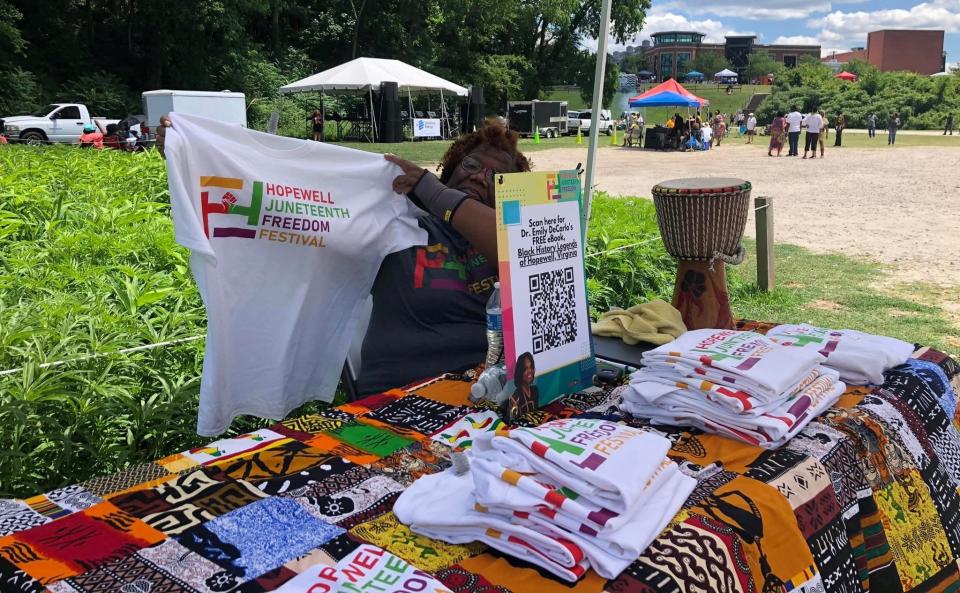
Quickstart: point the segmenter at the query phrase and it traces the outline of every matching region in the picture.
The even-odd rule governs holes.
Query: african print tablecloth
[[[450,446],[470,446],[468,429],[494,429],[500,421],[493,412],[468,406],[469,383],[450,377],[365,399],[175,455],[122,472],[26,499],[0,501],[0,591],[117,592],[121,593],[270,591],[322,566],[349,566],[350,580],[341,591],[420,591],[429,586],[429,574],[456,592],[572,592],[855,591],[950,591],[960,589],[960,442],[955,396],[960,368],[951,358],[930,349],[919,349],[910,362],[889,372],[882,388],[851,388],[840,403],[780,450],[767,451],[719,437],[695,432],[667,431],[674,444],[670,455],[700,483],[671,524],[627,571],[609,582],[591,572],[575,585],[563,583],[533,567],[478,545],[452,545],[415,535],[397,521],[390,508],[399,493],[417,477],[448,467]],[[593,389],[554,403],[523,422],[534,424],[553,418],[589,414],[635,423],[616,412],[616,391]],[[770,326],[750,324],[743,327],[762,331]]]

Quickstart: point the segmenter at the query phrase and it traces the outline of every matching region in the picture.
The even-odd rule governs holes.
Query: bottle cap
[[[500,287],[500,283],[499,281],[495,281],[494,286],[495,289],[499,289]]]
[[[470,389],[471,395],[478,399],[482,397],[486,391],[484,387],[480,382],[475,382],[477,383],[472,384]]]

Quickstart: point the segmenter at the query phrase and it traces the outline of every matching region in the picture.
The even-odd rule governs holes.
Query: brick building
[[[927,75],[945,70],[946,56],[943,50],[944,42],[944,30],[881,30],[868,33],[866,48],[855,48],[847,52],[835,52],[822,58],[823,62],[838,71],[849,62],[855,60],[865,61],[882,71],[910,71]]]
[[[881,30],[868,33],[866,53],[867,61],[882,71],[891,71],[906,70],[928,75],[945,70],[944,30]]]
[[[652,43],[643,50],[647,69],[655,73],[659,81],[681,76],[692,69],[692,64],[699,53],[712,52],[722,55],[732,69],[742,76],[746,69],[750,54],[760,50],[766,50],[774,60],[788,67],[795,67],[801,56],[808,55],[819,59],[821,48],[817,45],[764,45],[756,43],[756,36],[727,36],[723,44],[703,43],[704,34],[690,31],[665,31],[651,35]],[[714,73],[705,73],[709,80]]]

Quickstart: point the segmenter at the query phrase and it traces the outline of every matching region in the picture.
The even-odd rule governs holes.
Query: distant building
[[[652,44],[642,47],[647,68],[656,74],[658,80],[665,80],[672,77],[679,77],[692,69],[692,63],[701,52],[711,52],[721,54],[732,69],[742,77],[745,73],[750,55],[759,50],[766,50],[774,60],[783,64],[787,67],[795,67],[801,57],[806,55],[820,58],[821,47],[817,45],[764,45],[756,43],[756,36],[726,36],[724,44],[703,43],[704,34],[690,31],[665,31],[651,35]],[[714,73],[703,73],[709,81]]]
[[[881,30],[868,33],[866,48],[854,48],[848,52],[833,53],[823,57],[822,61],[837,71],[852,60],[866,61],[882,71],[910,71],[926,75],[944,71],[946,62],[946,55],[943,50],[944,30]]]

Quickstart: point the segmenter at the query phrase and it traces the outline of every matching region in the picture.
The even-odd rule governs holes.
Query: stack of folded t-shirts
[[[453,543],[481,541],[505,553],[530,562],[567,581],[575,582],[591,567],[604,578],[613,578],[627,568],[671,521],[697,483],[679,471],[677,465],[666,457],[671,442],[655,433],[599,419],[561,419],[533,428],[518,428],[480,436],[466,455],[470,469],[458,475],[456,468],[421,477],[405,491],[395,503],[394,513],[416,533]]]
[[[691,426],[767,448],[779,447],[795,435],[811,420],[835,403],[846,388],[836,371],[823,366],[824,357],[815,349],[786,347],[758,333],[727,330],[703,329],[688,332],[676,340],[643,354],[643,368],[631,375],[630,385],[624,392],[621,409],[637,417],[650,418],[654,423],[678,426]]]
[[[894,338],[870,334],[853,330],[836,330],[818,327],[806,324],[785,324],[774,328],[765,334],[782,345],[814,349],[826,358],[823,366],[836,370],[844,382],[855,385],[880,384],[884,382],[883,373],[891,368],[905,363],[911,356],[915,349],[914,345]]]

